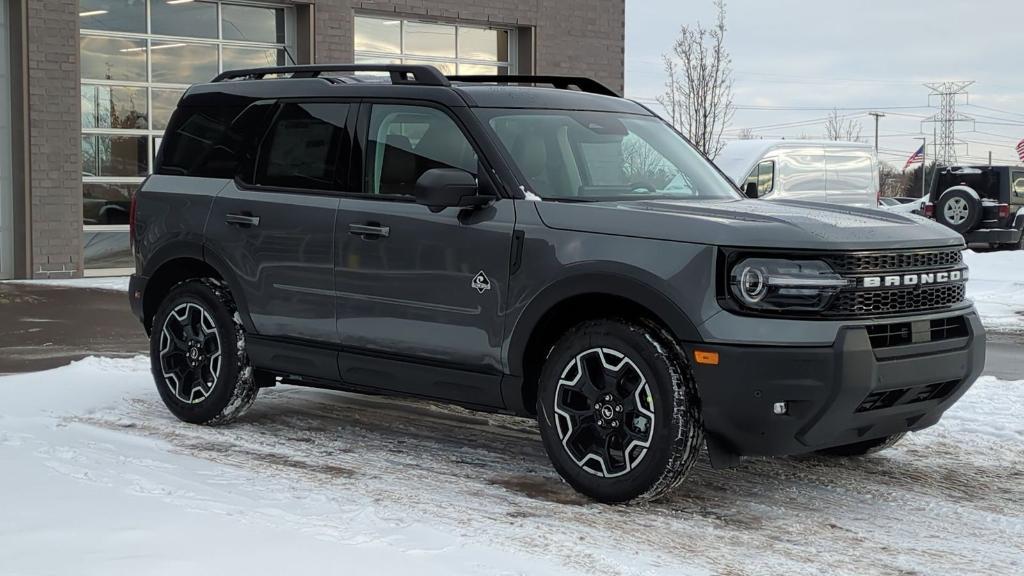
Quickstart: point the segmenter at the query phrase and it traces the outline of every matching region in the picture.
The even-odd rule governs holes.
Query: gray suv
[[[187,90],[170,121],[155,168],[133,200],[130,216],[136,271],[130,286],[131,307],[151,336],[152,370],[159,393],[171,412],[186,423],[228,423],[251,406],[260,388],[282,384],[436,399],[480,410],[535,417],[554,468],[577,490],[605,503],[655,499],[679,484],[705,444],[714,467],[732,466],[742,457],[812,453],[855,457],[889,447],[906,433],[932,426],[975,380],[984,365],[984,331],[966,294],[961,235],[924,219],[872,210],[788,201],[747,201],[711,163],[651,111],[586,78],[443,76],[431,67],[337,65],[240,70]]]

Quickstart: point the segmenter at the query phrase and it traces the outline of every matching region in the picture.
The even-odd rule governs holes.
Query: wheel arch
[[[958,185],[956,186],[952,186],[948,188],[941,193],[936,201],[936,204],[945,196],[952,191],[962,191],[972,196],[976,200],[980,202],[981,198],[979,194],[972,188],[968,186],[962,185]]]
[[[503,386],[503,396],[507,407],[518,414],[534,415],[539,372],[547,353],[561,335],[572,326],[590,319],[611,317],[644,318],[659,324],[680,341],[699,341],[699,334],[687,315],[662,291],[634,277],[618,273],[589,272],[558,281],[546,288],[533,299],[516,323],[509,339],[509,368],[512,374]]]
[[[163,247],[148,260],[153,264],[147,266],[143,274],[147,279],[143,296],[143,323],[148,333],[151,329],[152,319],[160,305],[173,286],[185,280],[196,278],[210,278],[226,283],[229,287],[236,284],[230,270],[219,257],[207,250],[199,243],[185,241]],[[243,294],[233,290],[232,295],[245,329],[251,332],[252,326]]]

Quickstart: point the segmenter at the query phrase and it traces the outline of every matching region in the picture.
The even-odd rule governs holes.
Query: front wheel
[[[699,401],[687,359],[672,336],[651,322],[625,320],[593,320],[574,327],[554,345],[542,369],[538,393],[538,419],[545,448],[556,470],[574,489],[601,502],[649,501],[662,496],[680,483],[698,455],[704,440]]]
[[[244,413],[255,400],[258,389],[245,348],[244,330],[237,317],[234,301],[227,287],[212,279],[195,279],[180,283],[172,288],[155,315],[151,332],[151,367],[158,391],[167,408],[180,420],[191,423],[210,425],[228,423]]]

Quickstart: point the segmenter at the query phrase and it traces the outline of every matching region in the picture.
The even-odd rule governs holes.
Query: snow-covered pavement
[[[544,456],[534,425],[528,420],[475,414],[430,403],[365,397],[285,387],[264,391],[251,412],[235,425],[217,429],[175,422],[159,402],[145,359],[89,359],[55,370],[0,378],[0,574],[388,574],[1004,574],[1024,574],[1024,383],[983,378],[937,426],[909,437],[891,451],[860,460],[836,461],[819,458],[755,460],[731,470],[713,471],[703,462],[671,499],[648,507],[611,507],[584,501],[558,480]]]
[[[964,252],[964,260],[970,270],[970,278],[968,282],[968,297],[974,301],[984,324],[987,330],[997,332],[1024,333],[1024,251],[1005,251],[980,253],[968,250]]]

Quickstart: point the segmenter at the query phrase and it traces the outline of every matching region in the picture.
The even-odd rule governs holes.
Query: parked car
[[[812,201],[863,207],[874,207],[878,205],[879,184],[879,163],[872,147],[866,144],[845,142],[800,140],[743,140],[728,142],[714,161],[748,197],[775,200],[786,199]]]
[[[937,221],[962,234],[968,243],[986,243],[995,248],[1024,249],[1024,190],[1024,167],[998,166],[959,166],[944,169],[938,173],[930,190],[929,199],[933,206],[929,210]]]
[[[906,433],[930,427],[971,386],[984,366],[985,334],[966,292],[961,236],[933,222],[870,209],[747,199],[675,130],[643,107],[586,78],[442,76],[434,67],[405,65],[336,65],[228,71],[211,83],[190,87],[172,116],[152,174],[133,198],[130,228],[136,267],[129,289],[130,305],[150,336],[152,371],[160,396],[175,417],[194,424],[224,424],[244,413],[262,387],[284,384],[433,399],[533,418],[556,471],[577,490],[603,502],[650,500],[679,484],[706,444],[714,467],[733,466],[741,457],[818,453],[833,456],[859,456],[890,447]],[[358,82],[362,71],[387,73],[391,83]]]

